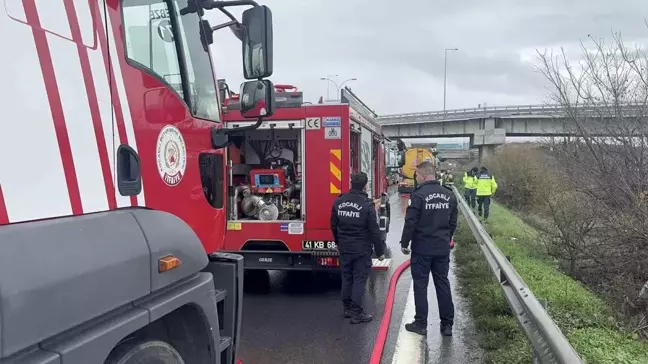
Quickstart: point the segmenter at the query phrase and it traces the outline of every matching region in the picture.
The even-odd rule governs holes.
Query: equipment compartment
[[[228,221],[302,221],[303,199],[304,194],[302,176],[304,147],[302,142],[304,130],[297,125],[281,128],[274,127],[245,131],[230,136],[231,144],[228,148],[228,161],[229,165],[228,182],[230,187]]]

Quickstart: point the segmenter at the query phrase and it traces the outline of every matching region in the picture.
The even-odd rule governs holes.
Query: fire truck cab
[[[2,89],[3,118],[0,124],[2,167],[0,174],[0,364],[129,364],[142,363],[235,364],[239,340],[242,300],[242,256],[221,253],[225,236],[225,208],[222,181],[224,166],[223,122],[209,46],[215,30],[229,27],[242,42],[244,83],[242,89],[241,117],[257,119],[253,126],[261,125],[263,116],[272,115],[274,94],[271,82],[262,79],[272,74],[272,16],[269,9],[250,0],[224,1],[200,0],[5,0],[0,20],[0,45],[7,53],[0,60],[5,85]],[[203,15],[215,8],[232,18],[227,23],[211,26]],[[248,4],[239,23],[225,8]]]
[[[243,255],[245,269],[313,270],[337,268],[339,254],[329,226],[333,199],[350,189],[350,173],[362,171],[369,176],[368,195],[375,200],[385,238],[388,230],[390,212],[385,174],[385,140],[375,119],[376,115],[348,89],[341,90],[341,104],[304,104],[302,92],[292,85],[276,85],[276,111],[263,126],[255,130],[229,134],[227,185],[229,193],[225,250]],[[225,102],[224,118],[228,129],[244,128],[251,123],[241,118],[236,95],[228,95]],[[388,268],[389,261],[376,265],[376,269]],[[226,82],[221,81],[222,97],[227,91]]]

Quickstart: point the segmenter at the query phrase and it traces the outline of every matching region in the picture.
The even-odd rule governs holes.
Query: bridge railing
[[[460,209],[476,239],[492,271],[499,283],[520,327],[529,341],[534,351],[534,362],[541,363],[578,364],[583,362],[579,355],[574,349],[549,315],[543,305],[534,295],[510,263],[493,241],[457,189],[453,187]]]
[[[563,109],[558,105],[548,105],[538,104],[536,105],[520,105],[498,106],[492,106],[473,108],[454,109],[443,111],[436,111],[413,113],[391,114],[377,117],[380,119],[390,119],[406,118],[420,116],[451,115],[455,114],[478,113],[492,111],[507,111],[511,112],[516,111],[549,110]]]
[[[521,105],[495,106],[476,108],[470,108],[413,113],[383,115],[378,117],[378,122],[383,125],[389,125],[415,123],[441,121],[448,121],[466,119],[474,117],[503,116],[511,116],[532,115],[542,117],[564,116],[567,111],[567,109],[561,105],[556,105],[538,104],[536,105]],[[609,110],[598,106],[586,105],[576,107],[579,113],[584,114],[591,114],[594,116],[601,116],[600,113],[604,112],[607,114]],[[625,104],[620,106],[624,112],[633,111],[640,109],[645,112],[648,105],[644,104]]]

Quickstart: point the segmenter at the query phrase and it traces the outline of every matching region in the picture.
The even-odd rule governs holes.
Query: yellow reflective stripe
[[[330,170],[336,178],[340,181],[341,181],[341,171],[332,163],[334,162],[330,162]]]

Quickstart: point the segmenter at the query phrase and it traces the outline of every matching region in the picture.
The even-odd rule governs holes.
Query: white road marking
[[[392,362],[392,364],[413,364],[420,363],[423,358],[424,341],[426,337],[409,332],[405,328],[405,324],[413,320],[415,313],[415,309],[413,289],[413,284],[412,284],[409,291],[401,325],[399,330],[398,337]]]

